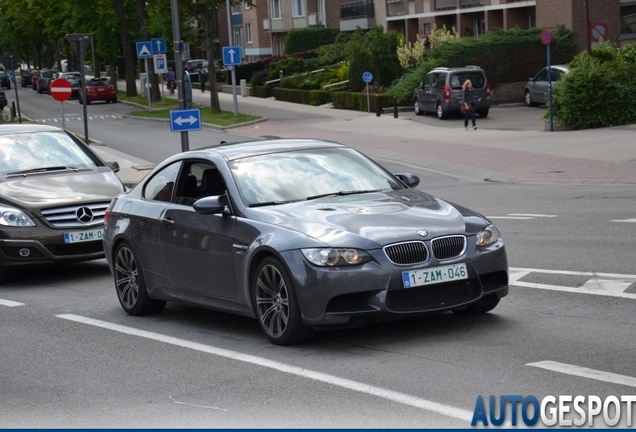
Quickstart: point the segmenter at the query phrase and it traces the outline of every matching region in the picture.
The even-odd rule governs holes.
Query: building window
[[[251,5],[250,5],[249,1],[245,1],[244,4],[244,9],[247,10],[251,9]]]
[[[304,0],[293,0],[293,16],[296,17],[301,17],[305,15],[304,8]]]
[[[271,0],[271,18],[274,19],[280,19],[282,18],[281,11],[281,1],[279,0]]]
[[[628,38],[636,37],[636,2],[632,3],[631,2],[620,6],[620,33],[621,37],[626,36],[626,40]]]
[[[251,23],[246,23],[245,28],[246,37],[246,41],[249,45],[249,43],[253,43],[252,34],[252,28]]]
[[[243,46],[242,33],[242,28],[240,27],[234,27],[234,37],[233,35],[234,40],[234,42],[233,40],[235,46]]]
[[[430,24],[425,24],[424,27],[423,31],[423,35],[421,36],[428,36],[431,34],[432,30],[432,25]]]
[[[536,15],[530,15],[529,18],[529,28],[536,28]]]
[[[233,14],[237,14],[241,13],[240,9],[240,5],[233,5],[235,6],[231,6],[231,13]]]

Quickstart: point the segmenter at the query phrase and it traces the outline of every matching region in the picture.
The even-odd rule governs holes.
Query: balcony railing
[[[479,6],[483,6],[484,4],[484,0],[461,0],[461,7],[464,8],[474,7]]]
[[[457,5],[457,1],[455,0],[436,0],[435,2],[435,6],[436,10],[451,9],[456,9]]]
[[[374,18],[374,9],[372,0],[360,0],[353,2],[345,3],[341,4],[340,10],[340,14],[341,20],[347,20],[365,18]]]

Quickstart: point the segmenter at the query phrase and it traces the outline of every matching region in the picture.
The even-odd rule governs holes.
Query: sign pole
[[[175,68],[178,90],[179,109],[182,110],[185,108],[185,101],[184,99],[185,91],[183,79],[182,54],[181,55],[182,44],[180,30],[180,24],[177,0],[171,0],[171,9],[173,32],[173,42],[175,53]],[[189,138],[187,130],[180,133],[181,137],[181,150],[184,152],[189,150]]]
[[[547,54],[548,76],[548,82],[549,104],[550,131],[554,131],[553,124],[553,116],[552,85],[551,62],[551,44],[547,44]]]
[[[63,102],[59,102],[61,103],[62,119],[62,126],[64,130],[65,128],[65,117],[64,108],[64,104]]]
[[[233,104],[234,116],[238,118],[238,105],[236,83],[236,76],[235,69],[233,66],[231,69],[232,84],[233,96]],[[229,46],[234,46],[233,42],[232,31],[232,27],[230,5],[230,0],[226,0],[226,6],[228,25]]]

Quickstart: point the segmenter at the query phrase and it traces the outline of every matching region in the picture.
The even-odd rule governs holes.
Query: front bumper
[[[475,250],[451,261],[437,262],[433,260],[417,266],[398,266],[390,262],[381,250],[370,252],[375,260],[360,266],[324,268],[309,264],[300,251],[290,251],[283,254],[293,279],[305,324],[323,328],[353,327],[376,321],[410,317],[424,314],[461,308],[476,302],[486,296],[505,297],[508,292],[508,264],[503,242],[498,242],[488,248]],[[468,279],[404,289],[402,279],[403,271],[446,265],[465,262],[468,272]]]

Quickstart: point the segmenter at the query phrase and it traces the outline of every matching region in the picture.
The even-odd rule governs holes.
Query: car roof
[[[0,135],[4,135],[20,133],[43,132],[58,132],[63,130],[58,127],[48,125],[34,124],[4,124],[0,126]]]
[[[253,141],[231,144],[225,144],[205,149],[195,150],[187,152],[188,156],[204,156],[210,153],[219,154],[228,161],[250,156],[257,156],[266,154],[307,149],[328,148],[349,148],[345,145],[340,143],[325,140],[307,139],[271,139],[269,140]]]

